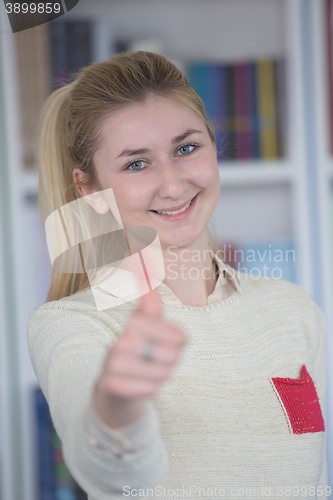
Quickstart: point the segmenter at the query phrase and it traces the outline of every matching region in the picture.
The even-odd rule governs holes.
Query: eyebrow
[[[116,158],[118,158],[125,156],[135,156],[148,153],[152,151],[151,150],[146,148],[143,148],[139,149],[126,149]],[[172,139],[172,144],[176,144],[182,141],[188,137],[188,136],[193,134],[196,133],[201,133],[202,135],[202,131],[194,129],[188,129],[187,131],[180,135]]]

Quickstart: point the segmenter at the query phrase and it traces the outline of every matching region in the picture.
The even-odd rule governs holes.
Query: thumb
[[[140,300],[138,309],[146,314],[151,317],[157,318],[161,318],[162,314],[160,298],[158,292],[155,288],[140,297]]]

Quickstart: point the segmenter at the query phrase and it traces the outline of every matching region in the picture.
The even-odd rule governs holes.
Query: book
[[[52,426],[51,418],[45,398],[39,387],[34,390],[34,402],[36,422],[37,438],[37,452],[38,461],[37,465],[38,473],[38,481],[39,490],[38,500],[54,500],[54,496],[53,496],[55,484],[54,471],[54,461],[52,437],[50,430]]]
[[[260,148],[259,125],[258,107],[257,100],[257,78],[256,63],[252,62],[250,64],[250,77],[251,99],[251,106],[252,128],[252,133],[253,159],[260,159]]]
[[[38,500],[87,500],[87,495],[76,482],[70,473],[64,461],[61,441],[54,427],[48,404],[42,391],[39,386],[33,389],[33,399],[35,411],[36,424],[35,428],[36,432],[37,450],[37,466],[38,476],[37,480],[38,490]]]
[[[88,20],[84,20],[66,21],[58,20],[50,23],[51,51],[52,82],[53,86],[52,90],[55,90],[70,82],[72,77],[83,67],[93,62],[93,22]]]
[[[257,62],[257,100],[259,120],[260,151],[261,151],[260,157],[264,159],[271,159],[279,157],[278,148],[277,115],[276,97],[275,70],[275,61],[267,59],[262,59]]]
[[[224,150],[225,146],[229,141],[229,132],[227,122],[227,104],[226,100],[227,96],[226,89],[226,66],[219,64],[211,64],[211,90],[213,102],[211,114],[210,118],[214,129],[216,141],[217,154],[218,160],[223,160],[225,156]]]
[[[213,74],[211,66],[209,63],[201,62],[196,62],[198,63],[191,64],[188,69],[188,78],[191,84],[203,101],[205,106],[208,117],[211,119],[214,112],[213,109],[214,105],[212,93],[213,78]]]
[[[253,82],[252,77],[252,69],[250,63],[239,63],[234,66],[234,70],[235,108],[235,130],[236,152],[236,157],[239,159],[249,159],[254,157],[253,125],[252,116],[253,113],[251,99],[252,101],[253,94],[251,86]]]
[[[276,83],[275,88],[276,114],[277,112],[277,123],[278,145],[279,151],[278,153],[280,157],[284,157],[288,155],[287,147],[288,149],[287,139],[288,135],[287,104],[286,73],[286,60],[282,58],[275,62],[275,79]]]
[[[226,121],[226,132],[227,132],[225,144],[225,155],[222,159],[226,160],[235,159],[236,157],[236,145],[235,126],[235,122],[234,118],[235,114],[235,99],[234,76],[234,65],[228,63],[225,67],[225,85]]]

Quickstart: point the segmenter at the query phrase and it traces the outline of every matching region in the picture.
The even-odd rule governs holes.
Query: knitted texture
[[[159,427],[142,449],[133,453],[114,453],[111,446],[102,448],[89,436],[84,423],[90,408],[94,383],[100,372],[105,355],[123,331],[123,327],[135,309],[131,303],[97,312],[90,290],[37,307],[31,314],[28,327],[28,343],[35,372],[48,403],[55,427],[62,442],[65,461],[77,482],[88,492],[90,500],[116,500],[125,497],[123,487],[136,488],[139,497],[177,498],[187,500],[195,498],[242,497],[261,498],[270,487],[270,499],[290,498],[290,494],[281,494],[281,488],[299,488],[299,493],[292,498],[314,498],[313,488],[327,485],[326,445],[324,427],[318,426],[318,418],[321,413],[325,422],[325,378],[324,313],[302,288],[290,282],[238,273],[242,293],[236,290],[229,298],[201,307],[172,304],[162,304],[164,319],[184,330],[188,340],[171,378],[163,383],[159,391],[151,400],[159,421]],[[283,404],[292,422],[296,419],[308,425],[300,416],[300,402],[309,407],[316,398],[314,423],[311,432],[291,432]],[[291,391],[283,393],[281,381],[300,379],[303,383],[290,385],[304,388],[302,375],[310,382],[296,405],[294,400],[300,393]],[[166,488],[156,492],[158,486]]]
[[[282,378],[273,378],[272,381],[278,393],[293,433],[298,434],[325,431],[325,426],[318,397],[314,383],[304,364],[301,370],[301,375],[300,379]]]

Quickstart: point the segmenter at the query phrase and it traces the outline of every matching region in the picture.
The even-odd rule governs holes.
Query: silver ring
[[[143,344],[142,352],[141,353],[141,357],[146,361],[152,361],[153,357],[152,355],[152,351],[155,341],[151,339],[147,339]]]

